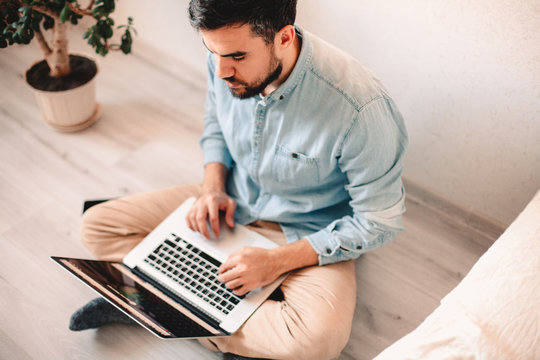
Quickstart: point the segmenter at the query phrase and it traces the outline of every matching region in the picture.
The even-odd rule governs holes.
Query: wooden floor
[[[0,49],[0,255],[0,359],[220,359],[219,355],[211,353],[192,340],[163,341],[135,326],[108,326],[96,331],[70,332],[67,327],[69,317],[75,309],[96,296],[51,261],[49,255],[84,257],[91,256],[79,242],[78,230],[83,199],[120,196],[177,184],[199,182],[202,176],[202,155],[197,143],[201,132],[205,82],[203,74],[189,74],[180,79],[134,56],[125,57],[116,53],[100,61],[98,100],[103,108],[100,121],[85,131],[74,134],[64,134],[53,131],[42,121],[31,90],[22,81],[24,69],[40,56],[35,47]],[[440,299],[457,284],[494,239],[451,224],[449,220],[408,198],[403,232],[395,242],[383,249],[367,254],[357,261],[358,300],[350,342],[340,359],[370,359],[396,340],[416,327],[438,304]]]

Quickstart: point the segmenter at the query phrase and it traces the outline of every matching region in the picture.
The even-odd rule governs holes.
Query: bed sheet
[[[457,287],[442,300],[440,306],[416,329],[379,354],[375,360],[419,359],[456,360],[474,359],[499,360],[540,359],[540,189],[529,204],[501,236],[477,262]]]

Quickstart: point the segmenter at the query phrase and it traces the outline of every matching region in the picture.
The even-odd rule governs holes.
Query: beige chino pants
[[[229,352],[248,357],[259,357],[273,359],[328,359],[337,357],[349,339],[356,298],[356,283],[353,260],[330,265],[309,267],[293,271],[281,285],[284,301],[267,300],[243,326],[230,337],[220,338],[213,338],[211,342],[205,339],[199,341],[211,351]],[[119,261],[168,215],[189,197],[200,195],[200,185],[179,186],[109,201],[92,207],[84,214],[81,230],[82,242],[98,259]],[[279,244],[286,244],[284,235],[275,223],[258,221],[247,226]]]

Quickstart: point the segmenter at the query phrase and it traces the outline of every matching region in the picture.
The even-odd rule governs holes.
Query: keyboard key
[[[221,263],[191,244],[173,234],[171,238],[165,240],[163,244],[158,246],[144,261],[187,289],[201,299],[213,306],[224,314],[228,314],[240,301],[225,285],[217,280],[218,267],[222,264]]]

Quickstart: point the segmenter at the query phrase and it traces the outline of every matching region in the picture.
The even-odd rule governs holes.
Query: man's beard
[[[257,84],[249,84],[239,81],[233,77],[223,79],[227,81],[238,83],[244,86],[239,89],[244,90],[241,92],[237,92],[236,89],[230,89],[233,96],[240,99],[245,99],[250,98],[259,94],[263,92],[266,87],[277,79],[281,74],[282,70],[282,65],[276,58],[275,63],[277,64],[274,70],[263,80]]]

